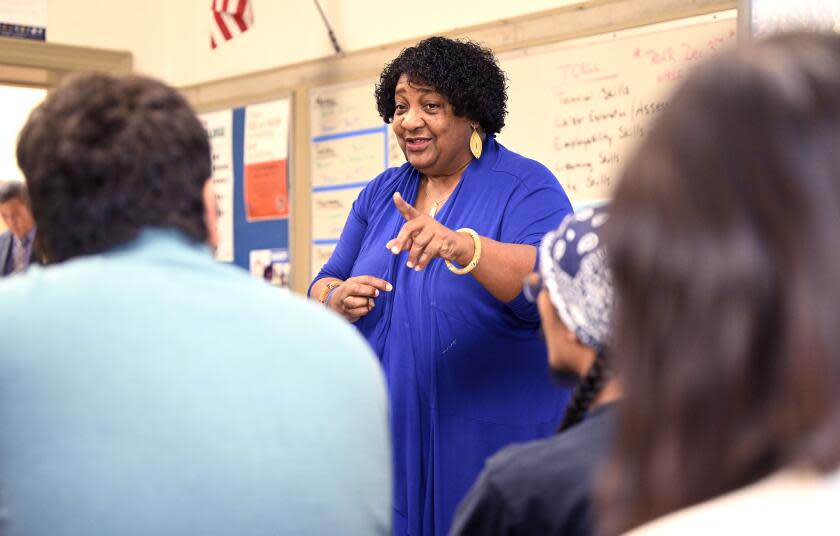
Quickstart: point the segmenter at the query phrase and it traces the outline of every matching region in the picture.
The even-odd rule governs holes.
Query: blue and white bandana
[[[610,320],[613,303],[613,288],[605,250],[602,245],[601,233],[608,216],[607,206],[585,208],[578,213],[567,216],[556,230],[548,233],[542,241],[540,248],[540,273],[551,300],[565,326],[575,333],[581,343],[600,351],[607,345],[611,328]]]

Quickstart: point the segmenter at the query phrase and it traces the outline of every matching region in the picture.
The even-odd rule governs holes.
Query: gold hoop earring
[[[479,159],[481,157],[483,146],[482,140],[480,135],[478,134],[476,125],[472,125],[473,132],[470,137],[469,144],[470,142],[470,150],[475,159]]]

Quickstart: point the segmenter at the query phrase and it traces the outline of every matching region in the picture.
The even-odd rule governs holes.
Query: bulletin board
[[[389,125],[383,123],[375,108],[374,96],[375,80],[317,88],[310,93],[311,226],[312,247],[311,266],[313,278],[330,256],[337,242],[353,202],[366,184],[389,167],[400,166],[405,160]]]
[[[291,99],[287,97],[242,107],[199,114],[210,138],[213,164],[213,183],[217,205],[219,243],[216,252],[216,260],[235,264],[281,287],[288,287],[290,267],[289,240],[290,197],[289,154]]]

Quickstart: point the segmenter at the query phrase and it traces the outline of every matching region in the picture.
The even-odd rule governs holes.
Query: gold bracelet
[[[470,228],[460,228],[456,232],[469,234],[472,238],[474,242],[475,248],[474,254],[470,262],[462,268],[458,268],[450,261],[446,259],[445,263],[448,269],[453,273],[457,275],[464,275],[469,273],[475,269],[480,261],[482,250],[482,246],[480,237],[476,231]]]
[[[325,304],[331,290],[341,285],[342,281],[331,281],[324,287],[320,293],[318,300],[320,303]]]

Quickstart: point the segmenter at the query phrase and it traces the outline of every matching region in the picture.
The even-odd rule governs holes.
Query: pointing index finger
[[[419,216],[420,214],[413,206],[403,199],[399,192],[395,192],[393,196],[394,203],[395,205],[406,220],[409,221]]]

